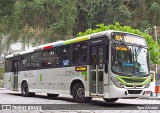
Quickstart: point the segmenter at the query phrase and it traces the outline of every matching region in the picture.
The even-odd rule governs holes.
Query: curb
[[[139,99],[143,99],[154,100],[160,100],[160,97],[139,97]]]

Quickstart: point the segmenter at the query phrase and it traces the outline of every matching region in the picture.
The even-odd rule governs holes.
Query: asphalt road
[[[4,89],[0,89],[0,113],[10,113],[8,112],[15,113],[19,112],[21,113],[23,112],[28,113],[32,112],[37,113],[41,113],[46,112],[51,113],[56,112],[54,113],[61,112],[73,112],[73,113],[78,111],[78,113],[84,112],[87,113],[93,112],[94,113],[96,112],[101,113],[105,112],[104,113],[108,112],[110,113],[119,112],[121,113],[122,111],[128,113],[127,111],[129,111],[131,113],[135,110],[140,113],[143,109],[143,113],[148,113],[152,112],[156,113],[160,113],[160,100],[137,99],[119,99],[117,102],[113,103],[108,103],[106,102],[102,99],[92,99],[91,102],[87,103],[75,103],[71,96],[59,95],[59,97],[55,98],[51,98],[49,97],[45,94],[36,94],[35,97],[22,97],[20,93],[15,92]],[[8,105],[8,109],[7,107]]]

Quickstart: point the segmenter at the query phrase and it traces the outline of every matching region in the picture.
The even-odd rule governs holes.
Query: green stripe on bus
[[[65,45],[69,44],[74,43],[74,40],[72,39],[70,40],[68,40],[63,43]]]
[[[40,74],[40,81],[42,81],[42,74]]]
[[[84,41],[89,39],[89,36],[83,36],[85,37],[80,37],[68,40],[67,40],[64,42],[62,43],[65,45],[78,42]]]
[[[118,76],[115,78],[119,81],[124,85],[134,85],[132,84],[141,85],[145,85],[149,82],[149,78],[147,77],[140,77],[142,78],[137,77],[133,78],[135,77],[126,77],[122,76]],[[130,80],[130,81],[134,81],[132,82],[127,82]],[[125,81],[125,79],[126,79],[126,80]],[[128,81],[127,80],[128,78]]]
[[[84,75],[85,79],[86,82],[87,80],[87,71],[82,71],[81,74]]]

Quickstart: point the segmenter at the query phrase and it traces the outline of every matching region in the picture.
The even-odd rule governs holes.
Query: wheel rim
[[[84,92],[84,88],[79,88],[77,91],[77,96],[80,98],[84,98],[85,97]]]

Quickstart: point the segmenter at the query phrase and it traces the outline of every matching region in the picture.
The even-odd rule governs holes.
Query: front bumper
[[[150,91],[150,88],[118,88],[114,85],[110,85],[109,89],[109,97],[107,97],[108,95],[104,95],[104,98],[124,98],[127,97],[125,98],[132,97],[137,97],[148,96],[148,92]]]

